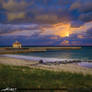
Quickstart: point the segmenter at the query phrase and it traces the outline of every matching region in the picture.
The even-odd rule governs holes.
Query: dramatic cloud
[[[67,40],[65,40],[61,42],[61,45],[69,45],[69,41]]]
[[[3,0],[2,4],[3,8],[4,8],[10,12],[17,12],[25,10],[28,5],[24,0]],[[5,1],[6,1],[6,2],[5,3]]]
[[[90,13],[85,13],[80,15],[79,18],[80,20],[85,21],[91,21],[92,19],[92,12],[88,12]]]
[[[88,12],[92,11],[92,0],[75,0],[74,4],[73,2],[70,8],[70,10],[74,10],[78,9],[78,11],[83,12]]]
[[[26,24],[22,25],[24,24],[20,25],[22,24],[17,25],[7,24],[0,24],[0,29],[1,27],[0,32],[1,37],[2,36],[5,35],[10,36],[8,35],[20,36],[18,35],[22,36],[20,35],[28,36],[36,33],[36,31],[39,32],[40,26],[36,24],[31,24],[27,25],[29,24]]]
[[[92,28],[88,29],[86,33],[87,37],[92,38]]]
[[[8,44],[9,41],[9,45],[12,44],[13,41],[18,40],[22,42],[26,45],[85,45],[92,44],[92,0],[0,0],[0,43],[6,45],[4,44]],[[12,36],[12,40],[11,38]]]
[[[11,21],[17,19],[24,19],[25,17],[25,13],[23,12],[19,12],[21,13],[8,13],[7,17],[8,15],[8,20]]]

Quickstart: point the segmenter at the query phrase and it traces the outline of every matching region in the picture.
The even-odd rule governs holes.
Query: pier
[[[4,48],[0,48],[0,54],[11,54],[24,53],[37,52],[41,52],[55,50],[70,50],[81,49],[81,47],[28,47],[18,48],[6,47],[2,47]]]

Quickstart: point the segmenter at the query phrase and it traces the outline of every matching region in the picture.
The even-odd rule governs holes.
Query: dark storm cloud
[[[92,11],[88,13],[86,13],[80,14],[80,15],[79,19],[83,21],[86,21],[87,22],[92,20]]]
[[[85,23],[79,20],[75,20],[77,21],[72,21],[71,23],[71,27],[79,27]]]
[[[74,4],[73,2],[70,8],[71,10],[75,10],[78,9],[78,11],[83,12],[88,12],[92,11],[92,0],[75,0]]]
[[[13,31],[16,35],[16,31],[18,31],[22,33],[22,31],[26,30],[25,31],[25,32],[28,31],[36,30],[40,29],[40,26],[36,24],[33,24],[29,25],[31,24],[27,24],[21,25],[22,24],[17,25],[9,24],[0,24],[0,36],[4,34],[8,34],[6,35],[13,33]]]
[[[91,28],[89,29],[88,29],[86,33],[87,37],[88,37],[92,38],[92,28]]]
[[[64,19],[68,20],[69,16],[68,18],[69,13],[65,11],[69,8],[69,7],[73,0],[68,1],[62,0],[3,0],[1,3],[3,9],[5,9],[7,13],[6,16],[8,20],[8,22],[15,22],[16,24],[16,21],[21,22],[21,21],[23,22],[27,21],[25,22],[29,21],[27,22],[39,21],[45,23],[43,22],[49,23],[56,22],[63,19],[64,21]],[[46,17],[43,19],[44,16],[48,16]],[[41,18],[36,18],[39,17]],[[6,23],[6,20],[5,21]]]
[[[5,12],[1,15],[4,16],[6,15],[6,19],[3,21],[7,23],[7,22],[16,23],[32,22],[52,23],[56,23],[60,21],[68,22],[74,20],[72,21],[79,19],[82,21],[90,21],[92,20],[90,16],[91,16],[92,8],[92,1],[90,0],[0,0],[1,1],[0,4],[1,4],[0,6],[2,7],[0,11],[4,11]],[[87,18],[86,20],[84,19]]]
[[[85,22],[92,21],[92,17],[91,19],[92,13],[92,0],[77,0],[73,3],[72,4],[70,8],[71,12],[72,11],[76,10],[79,14],[78,13],[79,18],[77,19],[81,19],[80,20]]]
[[[4,16],[6,15],[6,18],[4,22],[8,22],[7,21],[12,23],[25,22],[34,22],[51,23],[55,23],[59,21],[61,21],[68,22],[74,20],[72,21],[79,19],[82,21],[90,21],[92,20],[90,16],[91,16],[92,8],[92,1],[90,0],[0,0],[1,2],[0,1],[1,6],[0,11],[4,11],[5,12],[1,15]],[[86,20],[84,19],[87,18]]]
[[[11,42],[8,44],[10,44],[16,39],[21,41],[25,43],[25,42],[29,45],[31,44],[36,45],[38,44],[43,45],[41,44],[47,45],[45,44],[59,45],[64,42],[69,43],[83,44],[83,41],[86,41],[85,43],[86,45],[88,40],[89,43],[92,43],[91,41],[92,31],[91,29],[92,23],[91,24],[92,18],[92,0],[0,0],[0,40],[1,44],[6,44],[9,42],[6,43],[5,40]],[[68,36],[67,32],[71,32],[70,33],[69,37],[66,37],[66,35]],[[59,36],[63,34],[64,31],[64,36],[65,37]],[[12,40],[11,38],[12,36]],[[54,25],[55,24],[57,25]]]

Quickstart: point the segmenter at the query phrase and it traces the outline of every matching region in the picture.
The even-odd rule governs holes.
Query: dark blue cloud
[[[47,26],[58,23],[67,23],[71,24],[71,27],[78,28],[79,28],[88,22],[91,22],[92,20],[92,0],[0,0],[0,43],[2,44],[6,44],[11,45],[13,41],[18,40],[25,44],[25,43],[28,45],[47,45],[45,44],[54,45],[60,45],[61,42],[65,40],[68,40],[72,45],[72,41],[76,41],[79,42],[79,40],[81,44],[91,44],[92,42],[91,35],[92,37],[92,29],[87,29],[85,33],[83,34],[82,34],[84,38],[83,39],[77,38],[78,34],[72,34],[71,37],[67,38],[68,37],[63,38],[53,35],[49,35],[49,34],[44,36],[39,33],[43,31],[41,29],[45,24],[47,28]],[[13,36],[11,34],[15,35],[18,30],[18,34],[23,34],[16,36],[18,35]],[[36,26],[32,27],[30,27],[34,24],[38,24]],[[25,37],[24,35],[25,33]],[[30,36],[27,36],[28,35]],[[12,40],[11,38],[12,37]],[[52,38],[54,39],[51,39]]]
[[[55,23],[58,21],[62,21],[66,22],[74,20],[76,21],[77,19],[85,22],[87,21],[91,21],[92,20],[90,16],[91,16],[92,8],[92,1],[90,0],[66,0],[68,1],[64,0],[2,0],[1,3],[0,7],[3,8],[0,11],[3,11],[3,14],[0,14],[2,16],[0,20],[0,22],[2,22],[2,18],[5,23],[19,23],[30,22],[28,23],[35,22],[41,22],[41,21],[42,19],[38,21],[36,18],[38,16],[44,15],[53,16],[51,15],[57,16],[57,19],[53,22],[51,18],[51,21],[49,16],[49,19],[46,21],[47,20],[42,21],[42,23],[52,23],[52,22]],[[17,16],[21,16],[18,13],[20,13],[20,12],[24,13],[24,17],[22,19],[19,17],[16,18],[15,16],[12,20],[9,20],[9,16],[14,16],[12,15],[11,14],[11,13],[16,14],[17,12],[17,15]],[[7,21],[6,19],[7,17]],[[86,21],[85,19],[86,17]]]

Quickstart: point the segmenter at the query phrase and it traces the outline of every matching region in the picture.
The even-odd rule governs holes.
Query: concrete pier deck
[[[81,49],[81,47],[30,47],[18,48],[18,49],[10,47],[2,47],[4,48],[0,48],[0,54],[10,54],[23,53],[36,52],[48,51],[53,50],[68,50],[73,49],[71,50],[75,49],[73,50],[77,49]]]

